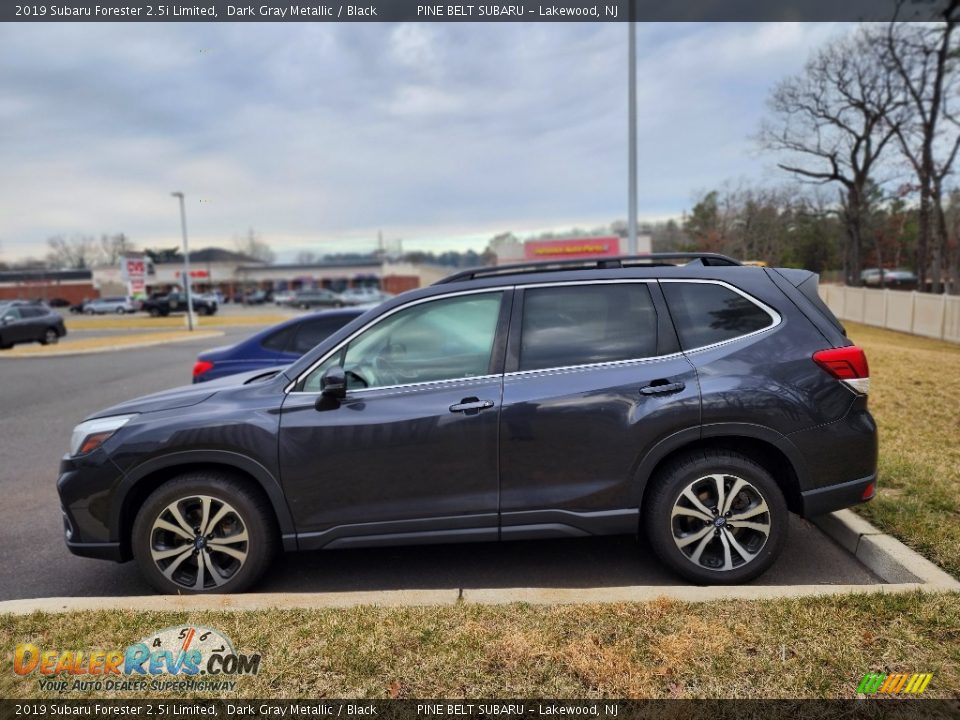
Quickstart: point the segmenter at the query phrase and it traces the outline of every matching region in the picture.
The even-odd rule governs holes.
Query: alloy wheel
[[[221,499],[207,495],[194,495],[179,499],[167,505],[153,522],[150,535],[150,553],[155,565],[168,580],[186,589],[200,591],[224,585],[239,571],[247,559],[249,550],[249,538],[245,522],[237,510]]]
[[[701,477],[687,485],[674,502],[671,514],[671,526],[674,543],[687,560],[700,568],[717,571],[728,571],[741,568],[752,561],[759,555],[771,533],[771,513],[764,497],[757,487],[740,477],[725,473],[717,473]]]

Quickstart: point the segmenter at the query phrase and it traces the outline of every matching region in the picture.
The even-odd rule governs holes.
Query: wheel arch
[[[165,483],[183,473],[202,470],[218,470],[227,472],[237,479],[264,494],[269,501],[280,532],[284,550],[296,549],[294,523],[280,485],[267,468],[251,458],[230,451],[186,451],[151,459],[127,472],[121,481],[118,494],[120,499],[112,508],[111,527],[116,530],[122,556],[125,561],[132,557],[131,538],[134,521],[137,513],[149,495]]]
[[[678,456],[693,451],[711,449],[724,449],[738,452],[756,461],[768,471],[782,489],[788,508],[791,512],[802,515],[803,507],[801,489],[806,486],[807,468],[799,452],[785,436],[773,430],[760,425],[723,423],[678,432],[664,439],[648,452],[638,465],[636,475],[639,479],[639,506],[642,507],[653,485],[652,481],[661,468]]]

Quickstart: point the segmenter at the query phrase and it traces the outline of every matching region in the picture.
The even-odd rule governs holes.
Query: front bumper
[[[814,489],[809,491],[801,492],[802,511],[804,518],[824,514],[865,502],[875,497],[877,475],[875,473],[868,476],[851,481]]]
[[[112,491],[122,474],[117,467],[102,450],[96,450],[89,457],[79,458],[63,457],[57,487],[60,498],[65,543],[69,551],[78,556],[119,561],[128,559],[119,540],[119,529],[111,522],[112,506]]]

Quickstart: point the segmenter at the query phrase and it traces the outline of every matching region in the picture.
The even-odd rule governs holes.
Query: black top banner
[[[409,21],[440,22],[529,22],[722,21],[925,21],[940,19],[950,0],[556,0],[552,2],[524,1],[453,3],[434,0],[358,0],[347,2],[324,0],[258,0],[248,3],[236,0],[59,0],[52,2],[12,2],[5,0],[0,6],[0,22],[386,22]]]

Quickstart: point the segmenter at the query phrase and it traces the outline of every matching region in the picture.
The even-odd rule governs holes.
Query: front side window
[[[648,287],[641,283],[610,283],[605,284],[560,286],[528,289],[524,291],[519,367],[521,371],[592,364],[650,357],[656,355],[657,341],[657,318]]]
[[[715,283],[663,282],[661,285],[683,349],[688,350],[725,341],[763,329],[773,324],[773,318],[763,308],[731,289]]]
[[[457,296],[420,303],[400,310],[368,328],[310,373],[304,383],[303,392],[319,392],[321,376],[330,366],[341,365],[347,373],[348,389],[361,389],[474,377],[488,374],[503,292],[497,292]]]

